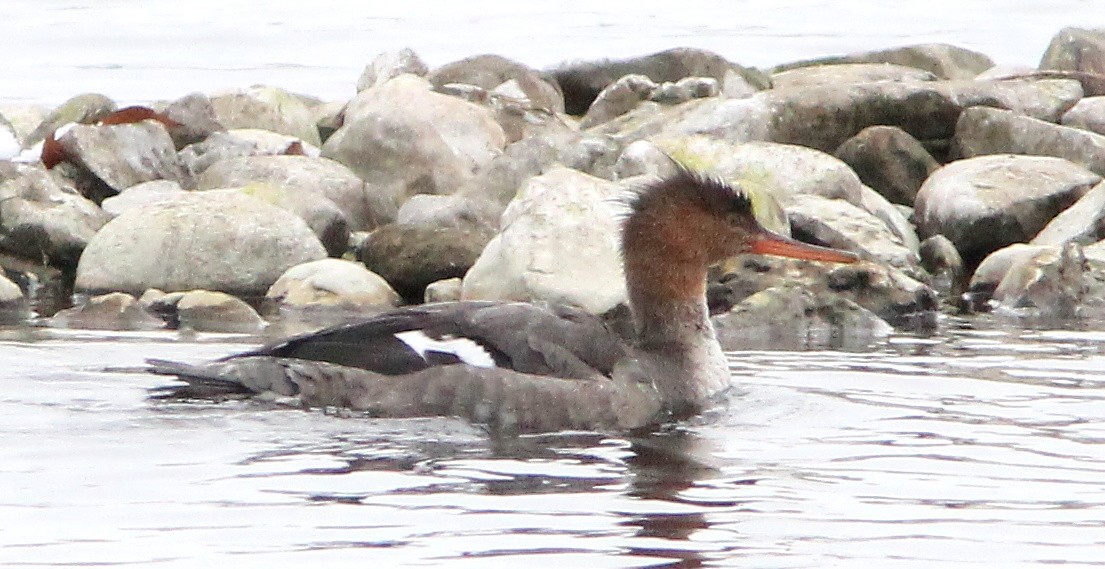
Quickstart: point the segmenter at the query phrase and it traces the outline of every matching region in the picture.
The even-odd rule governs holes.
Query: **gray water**
[[[931,338],[902,336],[866,351],[752,352],[732,354],[734,390],[725,406],[691,422],[639,437],[579,433],[493,441],[478,429],[452,420],[385,420],[248,403],[172,404],[150,401],[146,391],[166,381],[137,370],[146,357],[199,361],[250,347],[257,339],[218,335],[131,334],[14,328],[0,330],[0,565],[7,567],[131,566],[176,567],[756,567],[1091,567],[1105,564],[1105,323],[1063,324],[1079,331],[1042,331],[981,320],[972,326],[948,322]],[[1001,63],[1035,65],[1053,33],[1064,25],[1105,26],[1105,3],[1098,0],[871,2],[796,1],[539,3],[469,2],[342,3],[271,0],[264,3],[160,0],[3,0],[0,4],[0,102],[55,104],[81,91],[101,91],[125,103],[266,83],[334,100],[349,97],[361,69],[377,52],[411,46],[433,66],[475,53],[497,52],[541,68],[569,59],[636,55],[681,44],[709,48],[742,63],[762,66],[815,56],[938,40],[983,51]]]
[[[167,381],[136,370],[146,356],[198,361],[250,346],[243,338],[216,335],[185,339],[169,332],[132,334],[10,329],[0,335],[0,565],[15,567],[126,565],[168,567],[355,566],[482,567],[971,567],[1102,566],[1105,554],[1105,332],[1029,331],[987,323],[983,329],[946,324],[938,338],[896,337],[868,352],[732,352],[734,390],[726,404],[693,421],[639,437],[580,433],[493,440],[476,428],[451,419],[385,420],[320,410],[304,411],[248,402],[212,404],[151,402],[146,391]]]

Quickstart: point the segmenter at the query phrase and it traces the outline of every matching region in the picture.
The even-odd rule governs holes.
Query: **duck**
[[[833,263],[854,263],[859,257],[849,252],[801,242],[766,229],[754,216],[751,198],[738,187],[681,166],[673,174],[642,185],[629,198],[621,229],[621,251],[632,330],[621,334],[601,317],[571,306],[523,302],[462,300],[402,307],[369,318],[301,335],[199,365],[148,359],[150,373],[174,376],[183,383],[161,387],[157,397],[195,399],[259,397],[307,407],[344,408],[375,417],[409,418],[439,416],[459,417],[502,434],[565,431],[635,431],[689,418],[703,411],[732,386],[728,365],[710,320],[706,291],[709,266],[739,254],[762,254]]]

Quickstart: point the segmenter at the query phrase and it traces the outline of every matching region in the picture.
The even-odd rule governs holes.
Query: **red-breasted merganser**
[[[323,330],[199,366],[151,360],[152,372],[179,376],[189,386],[165,388],[180,397],[204,397],[269,393],[294,399],[303,405],[345,407],[384,417],[458,416],[506,433],[566,430],[630,430],[696,414],[730,383],[729,369],[709,319],[705,293],[708,266],[740,253],[758,253],[840,263],[856,262],[854,254],[806,244],[767,231],[754,219],[749,197],[721,182],[682,169],[675,175],[648,185],[632,199],[622,232],[622,249],[630,308],[635,323],[635,337],[624,339],[610,330],[600,318],[571,307],[511,302],[459,301],[403,308],[359,322]]]

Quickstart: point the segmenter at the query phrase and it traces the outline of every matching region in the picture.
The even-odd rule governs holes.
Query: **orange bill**
[[[808,260],[843,263],[853,263],[858,261],[859,257],[855,253],[805,243],[770,232],[765,231],[752,239],[751,248],[752,253]]]

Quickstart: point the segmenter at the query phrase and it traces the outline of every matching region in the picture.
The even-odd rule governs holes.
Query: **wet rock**
[[[1105,184],[1098,184],[1072,205],[1057,215],[1030,241],[1034,245],[1060,245],[1067,242],[1076,242],[1082,245],[1088,245],[1105,239]]]
[[[265,297],[284,306],[304,307],[321,305],[326,306],[364,307],[396,306],[399,302],[399,296],[383,278],[355,262],[338,259],[325,259],[297,265],[287,270],[270,288]]]
[[[839,64],[814,65],[795,68],[775,73],[771,77],[775,89],[805,87],[810,85],[894,81],[933,81],[938,78],[933,73],[916,68],[886,63],[843,63]]]
[[[1030,78],[1019,80],[997,81],[972,81],[950,82],[939,84],[960,107],[966,109],[976,106],[994,107],[1011,111],[1018,114],[1050,122],[1058,122],[1062,115],[1079,101],[1085,95],[1081,85],[1078,81],[1070,79],[1049,79]]]
[[[80,306],[60,311],[49,319],[50,326],[102,330],[151,330],[163,327],[163,322],[146,311],[142,304],[129,294],[119,292],[115,292],[90,298]]]
[[[348,168],[330,159],[283,155],[279,156],[255,156],[231,158],[217,162],[204,171],[196,180],[197,189],[207,189],[239,187],[255,183],[261,183],[279,187],[292,194],[299,194],[308,199],[317,198],[332,202],[347,220],[349,229],[356,231],[371,230],[394,219],[394,211],[367,189],[364,183]]]
[[[643,75],[631,74],[623,77],[604,88],[596,97],[579,123],[580,129],[585,129],[608,121],[630,111],[642,102],[650,99],[658,86],[655,82]]]
[[[72,187],[63,185],[48,172],[39,166],[0,164],[0,250],[25,259],[54,266],[71,268],[75,265],[89,241],[108,220],[108,216],[96,205],[78,194]]]
[[[543,175],[530,179],[503,213],[500,233],[489,242],[463,280],[463,297],[467,299],[489,299],[564,302],[600,315],[626,299],[619,252],[617,208],[612,199],[620,190],[620,185],[564,168],[557,168]]]
[[[285,210],[235,191],[213,191],[189,193],[177,200],[126,211],[103,227],[89,243],[77,266],[76,289],[84,291],[125,291],[137,294],[150,288],[174,291],[199,289],[218,290],[245,296],[262,296],[285,270],[297,264],[326,257],[325,249],[303,220]]]
[[[146,120],[137,123],[110,125],[76,125],[57,139],[67,157],[66,163],[73,166],[74,170],[66,172],[81,193],[98,203],[136,184],[156,180],[171,180],[190,188],[191,182],[178,159],[173,142],[164,126],[157,121]]]
[[[449,278],[431,283],[426,287],[424,297],[424,302],[429,303],[438,302],[457,301],[461,299],[463,282],[461,278]]]
[[[564,113],[564,101],[559,89],[552,78],[519,63],[498,55],[486,54],[474,56],[450,63],[432,71],[426,78],[437,88],[453,83],[468,84],[491,90],[506,82],[514,81],[525,95],[531,105],[555,113]]]
[[[741,255],[727,260],[714,270],[708,298],[712,313],[717,314],[728,310],[753,294],[777,286],[797,286],[816,295],[829,294],[839,295],[861,306],[895,325],[910,326],[927,325],[934,320],[938,305],[934,291],[926,285],[887,265],[866,261],[849,265],[840,265],[752,255]]]
[[[945,296],[955,296],[961,294],[966,288],[966,274],[962,259],[952,242],[942,235],[934,235],[924,240],[920,245],[919,249],[921,265],[932,277],[932,287],[941,294]]]
[[[1077,165],[1057,158],[1033,156],[993,155],[956,161],[935,172],[923,185],[917,196],[915,216],[920,234],[924,236],[942,234],[954,244],[968,266],[975,266],[988,254],[1007,245],[1031,239],[1058,213],[1075,202],[1100,181],[1101,177]]]
[[[24,138],[24,147],[29,147],[42,141],[51,133],[64,125],[71,123],[84,124],[93,123],[116,110],[117,106],[115,102],[105,95],[93,93],[75,95],[47,115],[45,119],[32,131]]]
[[[179,328],[205,332],[240,333],[256,333],[263,329],[265,322],[250,305],[235,297],[222,292],[203,290],[193,290],[183,294],[175,304]]]
[[[359,94],[349,104],[344,125],[328,139],[323,149],[323,155],[346,165],[364,181],[390,199],[397,207],[409,197],[419,193],[452,194],[501,151],[506,141],[505,134],[487,109],[432,91],[428,82],[406,74]]]
[[[218,122],[217,115],[213,104],[207,95],[200,93],[191,93],[167,105],[161,113],[180,125],[168,131],[178,151],[191,144],[201,142],[213,133],[226,131],[226,127]]]
[[[179,198],[184,192],[179,183],[168,180],[156,180],[137,184],[127,189],[118,195],[107,198],[102,202],[101,207],[105,213],[112,217],[116,217],[128,209],[174,200]]]
[[[393,78],[403,74],[409,74],[417,76],[424,76],[429,72],[429,68],[411,48],[403,48],[399,50],[381,53],[365,68],[357,82],[357,92],[376,87]]]
[[[726,313],[711,318],[720,343],[725,350],[770,349],[806,349],[818,347],[861,349],[880,341],[893,332],[893,327],[875,314],[843,296],[824,293],[818,294],[794,285],[779,285],[756,293],[743,300]]]
[[[915,252],[906,246],[900,238],[893,234],[881,220],[846,201],[807,194],[796,196],[787,208],[787,215],[791,224],[791,231],[796,238],[854,252],[867,259],[883,262],[902,270],[916,278],[920,275],[919,260]]]
[[[964,296],[964,308],[972,312],[984,311],[989,309],[988,303],[998,285],[1013,266],[1021,263],[1035,256],[1048,251],[1058,253],[1058,247],[1053,246],[1033,245],[1022,243],[1016,243],[997,250],[985,257],[972,274],[967,292]]]
[[[1044,70],[1053,70],[1076,71],[1098,74],[1105,74],[1105,30],[1068,27],[1062,29],[1053,37],[1040,62],[1039,69]]]
[[[927,71],[942,79],[971,79],[993,66],[992,60],[984,54],[963,48],[946,44],[930,43],[857,53],[841,56],[832,56],[788,64],[776,67],[775,72],[814,65],[857,63],[887,63],[910,67]]]
[[[711,77],[722,83],[728,73],[735,74],[757,89],[767,89],[770,85],[770,79],[760,71],[739,65],[709,51],[690,48],[675,48],[640,57],[616,61],[602,61],[576,62],[560,66],[552,72],[563,93],[565,102],[565,112],[574,115],[583,115],[601,91],[624,76],[634,74],[646,76],[656,83],[675,82],[687,77]]]
[[[960,155],[966,157],[1007,153],[1057,157],[1081,165],[1098,174],[1105,174],[1105,136],[1074,128],[1062,126],[997,109],[977,107],[965,110],[956,125],[955,145]]]
[[[1081,129],[1100,134],[1105,134],[1105,96],[1097,96],[1083,98],[1065,113],[1060,120],[1062,125]]]
[[[264,86],[256,86],[243,91],[213,96],[211,102],[214,108],[217,122],[229,129],[261,129],[295,137],[313,146],[321,146],[321,140],[310,111],[302,101],[292,94],[279,88]]]
[[[993,298],[998,308],[1018,314],[1036,317],[1064,319],[1105,314],[1105,302],[1100,294],[1105,283],[1105,263],[1088,261],[1080,244],[1072,242],[1050,251],[1045,251],[1023,259],[1011,266],[994,291]]]
[[[24,296],[20,287],[10,280],[0,270],[0,325],[20,322],[30,317],[29,304]]]
[[[423,298],[426,285],[442,279],[464,276],[476,261],[491,235],[478,229],[459,227],[437,227],[421,225],[400,225],[395,224],[382,227],[370,234],[357,251],[357,258],[370,270],[384,278],[407,302],[417,303]]]
[[[912,206],[918,191],[925,179],[939,167],[939,163],[930,155],[921,143],[900,128],[888,126],[873,126],[867,128],[848,140],[835,151],[835,155],[853,169],[863,183],[873,189],[893,203]]]

